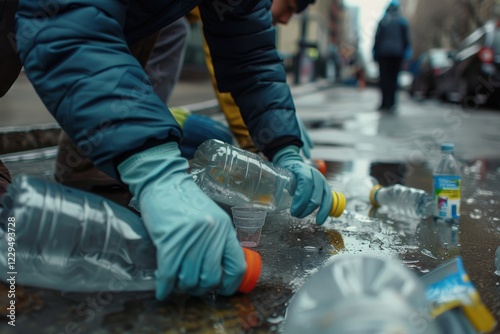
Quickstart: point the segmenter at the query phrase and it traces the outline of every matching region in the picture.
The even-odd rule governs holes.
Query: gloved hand
[[[295,192],[290,209],[290,213],[294,216],[300,218],[306,217],[319,207],[319,210],[316,217],[316,223],[321,225],[325,222],[329,215],[333,202],[332,194],[326,179],[317,169],[305,163],[299,153],[300,149],[294,145],[290,145],[277,152],[271,161],[277,165],[288,169],[294,173],[297,183]]]
[[[303,143],[303,145],[301,149],[303,154],[306,159],[311,159],[311,150],[314,146],[314,145],[309,135],[305,126],[301,120],[297,115],[296,117],[299,127],[301,134],[301,139]]]
[[[173,142],[157,146],[131,156],[117,167],[123,182],[127,184],[138,201],[144,223],[157,249],[156,298],[163,301],[172,291],[197,295],[202,295],[215,289],[222,295],[230,295],[236,292],[246,270],[246,265],[243,251],[238,241],[229,216],[209,198],[201,190],[187,173],[188,165],[187,161],[181,158],[177,143]]]

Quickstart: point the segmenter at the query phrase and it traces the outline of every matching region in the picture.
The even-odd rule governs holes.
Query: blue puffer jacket
[[[240,107],[243,117],[258,148],[270,157],[281,148],[290,144],[301,146],[300,131],[294,115],[295,109],[281,60],[275,49],[275,34],[270,11],[271,1],[244,0],[45,0],[20,0],[17,21],[18,48],[27,74],[44,103],[63,128],[85,153],[92,158],[95,164],[110,175],[117,177],[116,165],[130,154],[165,141],[180,140],[182,131],[168,110],[154,92],[141,66],[130,53],[127,45],[143,38],[183,16],[199,4],[206,38],[210,46],[220,90],[230,92]]]

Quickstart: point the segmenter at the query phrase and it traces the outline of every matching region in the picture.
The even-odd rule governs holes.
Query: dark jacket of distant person
[[[399,6],[391,4],[386,11],[385,15],[379,23],[375,37],[375,41],[373,51],[374,60],[377,61],[382,57],[400,57],[404,59],[411,59],[412,51],[409,35],[409,29],[408,22],[399,12]]]

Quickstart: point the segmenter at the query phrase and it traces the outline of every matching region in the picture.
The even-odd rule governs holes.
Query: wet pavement
[[[376,90],[368,89],[361,92],[353,88],[336,87],[296,98],[296,104],[299,115],[310,129],[311,136],[316,144],[312,157],[327,161],[327,177],[334,190],[343,191],[350,178],[371,175],[384,185],[397,183],[432,191],[432,171],[439,157],[439,144],[446,141],[455,143],[457,157],[462,165],[463,175],[461,217],[459,225],[436,223],[431,219],[419,220],[396,216],[382,209],[375,210],[366,203],[354,200],[349,202],[344,214],[320,227],[315,225],[310,217],[300,221],[285,215],[269,214],[257,250],[262,255],[264,266],[262,276],[256,289],[248,295],[241,294],[228,298],[209,296],[201,298],[178,296],[165,303],[155,302],[153,293],[115,293],[105,292],[78,294],[19,287],[18,316],[15,329],[1,323],[0,333],[217,333],[257,333],[282,332],[286,308],[292,296],[303,283],[329,260],[339,254],[371,254],[395,258],[420,276],[459,254],[463,259],[466,270],[484,302],[496,318],[500,318],[500,277],[495,276],[494,260],[496,247],[500,246],[500,133],[500,111],[428,101],[417,103],[409,100],[401,93],[399,110],[393,114],[382,114],[376,111],[378,96]],[[2,157],[13,174],[29,172],[51,180],[56,149],[44,149],[28,155],[11,155]],[[0,304],[7,294],[0,292]]]

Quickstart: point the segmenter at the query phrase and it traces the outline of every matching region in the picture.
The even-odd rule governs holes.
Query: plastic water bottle
[[[4,282],[9,276],[9,272],[17,272],[16,282],[24,285],[58,290],[84,292],[95,291],[146,291],[155,289],[156,249],[141,219],[131,211],[115,203],[96,195],[25,175],[17,175],[1,200],[5,208],[0,211],[0,266],[5,269],[0,271],[0,277]],[[248,292],[254,287],[260,274],[260,256],[254,251],[244,249],[247,262],[247,272],[239,291]],[[15,261],[6,255],[11,242],[15,242]],[[16,230],[14,235],[8,235],[12,230]]]
[[[285,334],[297,334],[312,333],[316,334],[345,333],[381,333],[436,334],[441,332],[429,316],[430,312],[425,295],[424,285],[420,282],[415,274],[392,258],[369,255],[363,255],[343,254],[334,256],[331,261],[308,279],[295,294],[286,310],[285,321]]]
[[[454,156],[454,144],[441,144],[441,159],[433,174],[435,210],[434,216],[439,220],[443,220],[447,222],[453,222],[458,223],[460,216],[461,184],[461,174],[459,165]]]
[[[379,186],[373,189],[370,198],[373,206],[387,206],[392,211],[409,217],[422,218],[426,218],[431,217],[434,211],[434,204],[433,197],[423,190],[413,188],[397,184],[386,187]]]
[[[155,286],[156,250],[140,218],[129,210],[95,195],[39,179],[23,175],[15,177],[3,199],[5,209],[1,212],[0,222],[7,222],[9,217],[15,217],[15,240],[17,281],[24,285],[71,291],[91,291],[120,289],[124,291],[129,290],[154,290]],[[0,262],[3,269],[7,266],[8,259],[5,252],[8,238],[4,235],[0,239]],[[0,274],[4,280],[7,271],[3,270]],[[8,229],[4,228],[2,233],[7,235]],[[110,284],[113,279],[117,281]]]
[[[232,206],[251,205],[264,208],[271,212],[279,212],[290,208],[296,186],[296,181],[293,173],[285,169],[263,160],[260,156],[250,152],[242,150],[224,142],[212,139],[207,141],[200,145],[192,161],[191,173],[195,182],[208,196],[217,202]],[[337,217],[341,215],[345,207],[345,198],[343,194],[333,191],[333,201],[330,215]]]
[[[354,178],[348,181],[346,185],[346,193],[348,198],[355,198],[367,201],[369,200],[374,207],[386,206],[392,212],[414,218],[427,218],[432,216],[434,211],[434,201],[432,196],[423,190],[418,189],[397,184],[385,187],[380,186],[376,179],[370,176],[363,178]]]

